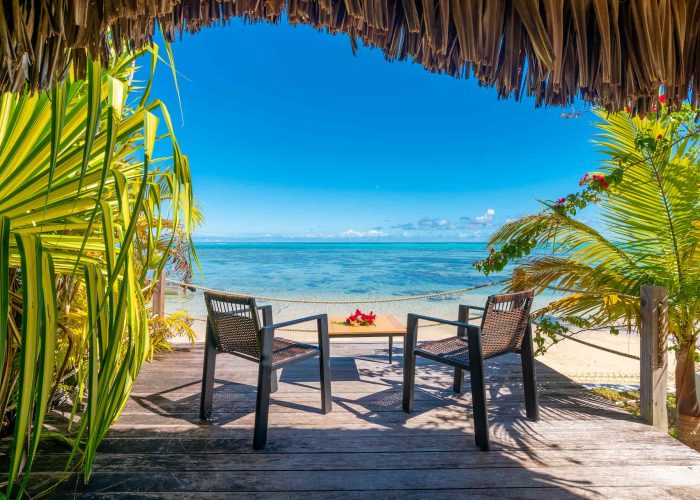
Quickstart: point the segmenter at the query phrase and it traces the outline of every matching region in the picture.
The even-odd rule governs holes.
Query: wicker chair
[[[489,436],[484,377],[484,360],[510,353],[517,353],[521,356],[527,417],[538,421],[539,415],[531,326],[529,317],[534,291],[529,291],[489,296],[485,308],[460,305],[458,322],[412,314],[408,315],[404,363],[404,377],[403,410],[409,414],[413,408],[416,355],[455,367],[453,390],[461,394],[463,382],[463,370],[470,370],[476,444],[484,451],[489,450]],[[457,336],[435,341],[423,342],[417,345],[418,320],[427,320],[457,327]],[[470,308],[483,311],[481,327],[468,324]]]
[[[324,414],[332,410],[328,330],[327,314],[311,316],[273,325],[271,306],[257,307],[254,298],[213,293],[204,293],[208,313],[200,410],[200,418],[205,420],[211,417],[216,356],[217,352],[228,353],[259,364],[253,448],[257,450],[266,447],[270,394],[277,389],[276,370],[315,356],[320,356],[321,407]],[[318,347],[274,337],[275,329],[310,321],[317,321]],[[262,322],[258,313],[262,312]]]

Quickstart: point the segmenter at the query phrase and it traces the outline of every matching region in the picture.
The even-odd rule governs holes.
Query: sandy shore
[[[538,357],[538,360],[555,370],[580,383],[635,385],[639,384],[639,361],[603,351],[568,340],[563,340],[549,348],[545,354]],[[639,336],[635,333],[630,334],[624,333],[614,336],[606,331],[589,331],[577,334],[577,337],[589,343],[605,347],[613,350],[638,356],[640,351]],[[343,315],[348,306],[335,310],[331,307],[324,311],[314,305],[273,305],[274,320],[278,322],[323,312],[330,314]],[[432,340],[454,335],[454,328],[450,327],[421,328],[418,340]],[[309,332],[279,331],[278,336],[301,341],[314,342],[317,334]],[[404,324],[411,305],[393,304],[391,312]],[[331,343],[350,342],[368,342],[387,343],[386,338],[369,338],[367,339],[332,339]],[[203,341],[205,324],[201,321],[195,321],[193,326],[198,335],[198,341]],[[672,354],[669,358],[669,384],[673,385],[675,360]],[[313,324],[300,325],[298,329],[311,329],[314,325]],[[188,340],[181,338],[175,338],[172,343],[182,343]],[[422,314],[439,316],[439,313],[421,311]],[[478,320],[473,322],[478,325]]]

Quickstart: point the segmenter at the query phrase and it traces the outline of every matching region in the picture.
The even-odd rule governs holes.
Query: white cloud
[[[489,207],[483,215],[480,215],[475,217],[475,221],[482,224],[489,224],[492,222],[495,215],[495,210]]]

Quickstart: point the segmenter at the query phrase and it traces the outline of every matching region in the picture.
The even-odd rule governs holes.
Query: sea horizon
[[[270,243],[277,244],[404,244],[408,245],[417,244],[450,244],[479,245],[488,246],[488,241],[441,240],[417,240],[374,238],[339,239],[333,238],[305,238],[301,237],[297,238],[290,237],[290,238],[271,239],[223,238],[193,238],[194,245],[207,244],[224,244],[228,243],[237,244],[237,243],[246,244]]]

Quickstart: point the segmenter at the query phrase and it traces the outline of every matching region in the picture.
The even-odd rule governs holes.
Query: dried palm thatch
[[[239,17],[250,23],[261,20],[278,23],[285,13],[291,24],[308,24],[328,32],[349,34],[354,50],[359,42],[382,49],[388,60],[412,59],[431,71],[459,77],[476,76],[483,85],[496,87],[499,97],[520,99],[524,95],[534,96],[537,105],[568,105],[579,94],[586,100],[616,111],[628,106],[645,113],[655,106],[660,84],[665,84],[667,104],[676,106],[690,95],[695,105],[700,102],[694,89],[700,72],[700,2],[692,0],[244,0],[4,0],[0,18],[0,90],[48,89],[55,80],[63,77],[72,58],[79,73],[84,68],[87,53],[106,61],[107,36],[123,41],[128,48],[137,48],[151,40],[157,18],[170,38]]]

